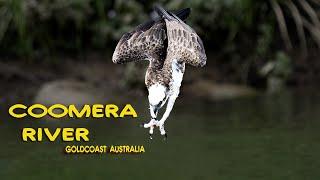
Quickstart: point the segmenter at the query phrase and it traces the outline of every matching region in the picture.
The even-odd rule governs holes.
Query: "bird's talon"
[[[165,128],[164,130],[164,125],[165,124],[161,123],[159,125],[160,134],[163,135],[167,134],[166,133]]]
[[[152,136],[153,132],[154,127],[152,125],[149,130],[149,134],[151,134]]]

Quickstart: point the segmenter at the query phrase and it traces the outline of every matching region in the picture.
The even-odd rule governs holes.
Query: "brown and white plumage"
[[[133,61],[150,60],[156,60],[160,59],[164,60],[167,48],[166,26],[165,21],[161,18],[157,18],[157,19],[149,21],[138,26],[132,31],[124,34],[119,41],[114,52],[112,59],[114,63],[120,64]],[[180,10],[176,13],[181,19],[185,19],[189,16],[190,10],[189,8]]]
[[[165,42],[166,38],[165,25],[163,22],[158,22],[149,27],[150,25],[139,27],[135,30],[131,32],[124,34],[120,40],[116,48],[112,58],[113,62],[119,64],[133,61],[150,60],[154,60],[160,58],[165,58],[160,56],[165,50]]]
[[[156,20],[152,20],[144,24],[139,26],[133,31],[123,35],[118,44],[112,58],[113,62],[118,64],[135,61],[148,60],[150,61],[146,74],[145,82],[149,92],[148,96],[150,107],[150,113],[152,117],[151,121],[143,126],[146,128],[150,128],[149,134],[153,134],[153,130],[154,126],[158,126],[162,135],[166,135],[164,128],[164,123],[168,117],[173,107],[175,100],[178,96],[185,69],[185,64],[187,64],[198,67],[203,67],[206,63],[206,56],[203,44],[200,38],[193,29],[186,24],[183,20],[189,15],[190,10],[186,9],[179,11],[176,15],[165,10],[161,7],[157,5],[156,10],[160,17]],[[160,121],[156,120],[158,110],[167,102],[167,108]]]
[[[203,67],[206,63],[206,56],[205,51],[202,40],[200,38],[192,28],[186,24],[176,16],[174,14],[170,15],[163,9],[161,7],[157,10],[164,16],[166,24],[168,40],[167,59],[177,59],[181,62],[194,66],[199,67]]]

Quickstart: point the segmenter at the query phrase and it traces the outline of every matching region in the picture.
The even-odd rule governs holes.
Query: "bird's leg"
[[[149,131],[150,137],[152,140],[152,136],[154,128],[154,127],[157,123],[156,117],[157,117],[158,110],[159,109],[154,106],[150,105],[150,113],[152,118],[151,119],[149,122],[150,123],[144,124],[144,128],[150,128]]]
[[[149,105],[151,106],[149,106],[151,118],[150,122],[144,125],[145,128],[148,128],[155,125],[154,123],[156,122],[157,112],[158,114],[158,108],[156,108],[156,106]]]
[[[157,125],[159,128],[161,135],[165,135],[166,137],[166,132],[164,128],[164,124],[166,120],[170,114],[171,111],[174,105],[175,101],[177,97],[177,95],[173,95],[169,97],[165,113],[164,112],[163,116],[160,121],[157,122]]]

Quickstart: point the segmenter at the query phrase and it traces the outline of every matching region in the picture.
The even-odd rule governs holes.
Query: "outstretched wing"
[[[166,12],[164,9],[158,6],[156,9],[159,14],[165,19],[168,39],[167,57],[181,61],[182,61],[193,66],[199,67],[203,67],[206,63],[207,58],[205,52],[202,40],[200,38],[192,28],[186,24],[178,17],[171,13]]]
[[[140,25],[134,30],[128,33],[124,34],[118,43],[115,50],[112,58],[113,62],[119,64],[134,61],[146,60],[164,58],[166,54],[167,44],[166,30],[166,26],[164,20],[160,17],[153,20],[151,20],[145,23]],[[184,20],[188,17],[190,13],[190,8],[185,8],[187,9],[182,9],[176,12],[177,16]]]
[[[119,64],[134,61],[146,60],[154,58],[162,52],[166,45],[165,40],[166,40],[165,23],[163,22],[159,22],[151,26],[147,24],[144,26],[138,26],[137,29],[131,32],[124,34],[118,43],[115,50],[112,58],[113,62]]]

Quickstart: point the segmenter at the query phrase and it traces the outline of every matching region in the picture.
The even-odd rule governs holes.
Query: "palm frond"
[[[295,4],[291,1],[293,0],[288,0],[286,3],[291,13],[296,25],[297,30],[301,45],[303,51],[305,55],[307,51],[307,45],[306,38],[304,30],[304,28],[300,12],[299,11]]]
[[[288,31],[285,19],[284,14],[277,0],[270,0],[270,2],[276,16],[280,31],[281,35],[282,38],[285,44],[287,50],[291,50],[292,49],[292,45]]]

